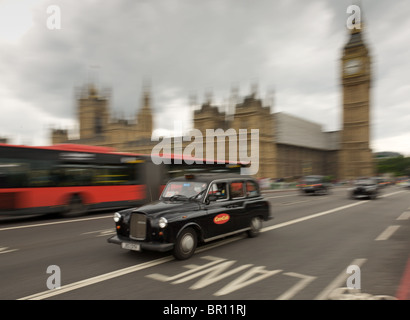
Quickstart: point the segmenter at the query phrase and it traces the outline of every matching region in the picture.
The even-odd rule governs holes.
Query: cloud
[[[9,43],[13,43],[17,40],[32,27],[33,23],[32,18],[30,12],[30,7],[34,4],[35,0],[22,0],[18,1],[12,0],[3,0],[0,4],[0,42]]]
[[[378,150],[380,151],[401,150],[405,150],[401,152],[404,156],[410,157],[409,145],[410,137],[410,133],[406,132],[405,133],[397,134],[391,137],[377,139],[374,143],[374,147]]]
[[[285,112],[322,124],[325,130],[339,130],[341,126],[341,113],[340,60],[348,35],[345,25],[347,17],[346,8],[351,4],[351,0],[341,1],[264,0],[256,2],[227,0],[223,1],[212,0],[199,2],[181,0],[159,1],[139,1],[125,0],[100,2],[93,0],[77,2],[66,0],[25,1],[14,22],[7,22],[8,29],[19,23],[22,29],[8,35],[14,40],[1,39],[0,57],[0,107],[3,115],[0,120],[0,135],[14,135],[24,137],[42,136],[42,144],[49,144],[47,127],[51,125],[74,127],[76,119],[75,89],[93,79],[100,88],[110,87],[111,95],[110,105],[115,114],[133,117],[141,106],[142,86],[145,79],[151,80],[156,129],[172,130],[172,119],[178,114],[188,121],[192,117],[189,96],[195,93],[198,103],[203,102],[206,91],[212,91],[214,103],[223,106],[229,98],[233,86],[239,87],[240,95],[248,95],[253,81],[258,84],[259,96],[263,98],[270,89],[275,91],[273,110]],[[365,25],[364,37],[373,58],[372,115],[373,122],[372,131],[374,150],[390,150],[386,139],[402,139],[409,130],[408,121],[409,82],[407,72],[410,68],[407,55],[409,51],[410,9],[404,0],[392,4],[385,0],[362,2]],[[47,8],[50,4],[61,7],[61,30],[47,30]],[[19,131],[9,119],[19,120],[13,110],[32,115],[36,119]],[[403,152],[409,148],[405,143],[389,144],[400,148],[395,151]]]

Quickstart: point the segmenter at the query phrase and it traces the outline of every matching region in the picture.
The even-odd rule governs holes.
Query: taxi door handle
[[[228,208],[234,208],[241,207],[241,205],[239,204],[232,204],[225,207]]]

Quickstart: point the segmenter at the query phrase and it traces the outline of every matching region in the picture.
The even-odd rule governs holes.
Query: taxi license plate
[[[141,249],[140,250],[140,246],[139,244],[129,243],[124,243],[124,241],[121,245],[123,249],[126,249],[136,251],[140,251]]]

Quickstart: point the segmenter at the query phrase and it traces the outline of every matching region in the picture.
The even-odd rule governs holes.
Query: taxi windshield
[[[203,182],[183,181],[174,181],[167,184],[167,185],[162,193],[161,197],[165,199],[178,200],[201,199],[203,195],[206,188],[207,184]]]
[[[367,186],[374,185],[375,183],[375,181],[371,179],[361,179],[356,181],[355,180],[355,185],[363,186]]]

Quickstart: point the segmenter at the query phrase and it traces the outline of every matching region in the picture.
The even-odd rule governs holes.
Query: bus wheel
[[[72,195],[70,199],[67,206],[67,210],[61,214],[65,217],[76,217],[84,215],[87,211],[87,209],[85,205],[84,205],[80,195]]]

